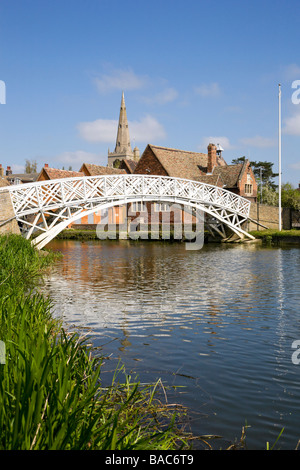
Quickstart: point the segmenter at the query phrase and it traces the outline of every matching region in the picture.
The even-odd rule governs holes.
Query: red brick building
[[[242,163],[231,165],[227,165],[222,155],[222,149],[213,144],[208,144],[207,153],[200,153],[152,145],[148,144],[146,148],[138,162],[128,159],[121,160],[119,169],[87,163],[83,163],[78,172],[54,169],[50,168],[46,165],[39,174],[38,181],[51,179],[81,176],[89,176],[119,174],[140,174],[166,176],[193,180],[220,187],[246,198],[252,202],[256,202],[257,192],[257,186],[254,175],[248,160]],[[179,208],[164,202],[145,202],[138,201],[127,206],[118,206],[110,208],[103,215],[100,211],[87,216],[83,215],[75,224],[94,226],[105,219],[108,223],[123,226],[127,223],[156,226],[160,226],[164,222],[169,223],[171,227],[183,223],[195,223],[195,217]]]
[[[256,202],[257,192],[257,186],[256,181],[248,159],[243,163],[232,165],[228,165],[223,158],[221,150],[217,150],[217,146],[213,144],[209,144],[207,154],[156,146],[148,144],[134,171],[135,174],[143,174],[167,176],[194,180],[221,187],[235,193],[248,199],[252,202]]]
[[[124,169],[118,168],[113,168],[97,165],[95,164],[83,163],[80,169],[84,176],[112,175],[117,174],[125,174],[129,172]],[[116,206],[109,209],[107,215],[109,225],[110,224],[122,224],[125,222],[126,212],[125,207],[121,206],[122,207]],[[101,222],[101,210],[88,216],[84,216],[77,220],[74,225],[95,225]]]
[[[207,154],[157,146],[148,144],[136,166],[134,174],[156,175],[173,177],[193,180],[220,187],[226,189],[255,202],[257,195],[257,186],[253,172],[247,159],[244,163],[233,165],[227,165],[222,156],[222,151],[220,147],[217,148],[214,144],[209,144]],[[142,218],[144,214],[150,216],[150,223],[155,215],[156,222],[162,223],[164,217],[169,216],[171,225],[184,222],[189,223],[195,223],[195,218],[178,208],[170,213],[170,206],[166,204],[149,203],[145,205],[141,204],[134,205],[137,215]],[[130,219],[130,211],[128,215]]]

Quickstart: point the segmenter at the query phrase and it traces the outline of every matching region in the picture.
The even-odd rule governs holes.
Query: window
[[[170,212],[170,208],[169,204],[165,203],[156,203],[155,202],[154,207],[155,212]]]
[[[252,184],[245,184],[245,193],[248,194],[252,194],[253,190]]]
[[[17,177],[11,180],[11,184],[18,185],[22,183],[21,179],[20,179]]]
[[[138,202],[133,202],[131,205],[131,210],[134,212],[145,212],[146,209],[145,208],[144,204],[140,201]]]

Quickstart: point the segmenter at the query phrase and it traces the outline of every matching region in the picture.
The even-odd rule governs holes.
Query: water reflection
[[[300,339],[298,308],[300,304],[299,275],[300,249],[263,249],[255,245],[207,246],[198,251],[186,251],[184,245],[155,242],[135,242],[124,240],[119,242],[112,241],[92,242],[54,241],[51,248],[62,250],[64,257],[46,282],[45,290],[53,297],[55,314],[61,316],[70,324],[90,328],[95,346],[105,345],[102,350],[113,360],[122,359],[127,369],[136,371],[143,381],[151,381],[161,377],[168,385],[183,385],[187,387],[180,398],[196,412],[201,411],[200,418],[193,421],[195,432],[223,434],[231,438],[237,437],[246,419],[252,427],[249,433],[250,444],[260,446],[275,435],[283,421],[288,427],[283,441],[288,446],[299,438],[296,422],[299,417],[300,394],[297,379],[300,369],[291,363],[291,346],[293,339]]]

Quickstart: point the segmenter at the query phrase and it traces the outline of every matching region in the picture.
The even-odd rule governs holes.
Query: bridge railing
[[[109,199],[126,201],[126,199],[135,198],[151,199],[170,198],[184,200],[195,203],[213,204],[241,215],[245,217],[249,217],[250,207],[250,201],[225,189],[192,180],[152,175],[131,175],[113,175],[67,178],[63,179],[42,181],[38,182],[4,187],[0,191],[9,191],[16,216],[22,216],[40,211],[53,210],[66,206],[75,206],[81,203],[94,203]]]

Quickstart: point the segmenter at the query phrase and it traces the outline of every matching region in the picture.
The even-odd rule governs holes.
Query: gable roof
[[[63,170],[52,168],[47,167],[43,167],[37,179],[37,182],[43,173],[49,179],[60,179],[74,177],[78,177],[83,176],[85,175],[81,172],[72,171],[68,170]]]
[[[126,168],[129,172],[130,173],[134,173],[134,171],[137,165],[137,162],[133,160],[129,159],[123,159],[120,164],[120,169],[125,169],[126,172]]]
[[[126,171],[123,169],[111,168],[111,167],[96,165],[95,164],[83,163],[83,164],[80,169],[80,172],[83,172],[85,175],[84,171],[85,169],[89,176],[103,175],[120,174],[126,174]]]
[[[213,173],[215,175],[217,175],[221,177],[226,188],[234,188],[238,186],[238,183],[247,167],[249,163],[248,159],[245,162],[237,164],[229,165],[221,167],[215,167]]]
[[[201,168],[207,167],[207,154],[181,150],[177,149],[156,146],[148,144],[148,146],[152,151],[169,176],[174,177],[190,179],[196,179],[201,176]]]

